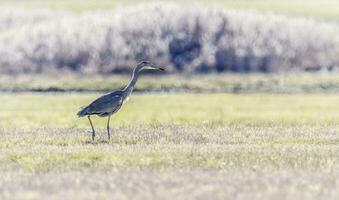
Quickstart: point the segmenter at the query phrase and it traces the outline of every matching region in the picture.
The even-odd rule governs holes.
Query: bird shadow
[[[83,142],[84,144],[89,145],[104,144],[114,144],[110,141],[106,140],[93,140],[95,141],[91,140],[87,140]]]

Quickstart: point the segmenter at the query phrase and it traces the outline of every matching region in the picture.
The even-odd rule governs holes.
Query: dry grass
[[[134,199],[223,199],[227,198],[238,199],[288,199],[292,198],[323,199],[337,199],[339,190],[338,185],[339,156],[337,126],[315,128],[308,126],[289,126],[285,124],[253,125],[234,124],[228,127],[194,126],[123,127],[113,129],[112,141],[107,144],[104,130],[100,129],[98,141],[90,141],[89,133],[84,129],[6,129],[1,131],[0,176],[0,199],[43,199],[51,195],[53,199],[91,199],[95,198]]]
[[[335,132],[336,126],[323,128],[315,128],[280,125],[257,126],[253,125],[242,126],[240,124],[217,128],[209,126],[196,127],[192,126],[125,127],[113,129],[112,140],[107,144],[106,135],[102,128],[96,141],[92,142],[87,129],[61,129],[3,130],[1,136],[1,161],[0,168],[5,169],[21,169],[33,172],[47,172],[51,171],[60,172],[69,170],[90,169],[100,169],[105,170],[133,168],[211,168],[229,170],[241,169],[256,170],[270,170],[285,169],[296,170],[300,169],[311,170],[317,169],[322,170],[333,170],[338,168],[338,146],[339,138]]]

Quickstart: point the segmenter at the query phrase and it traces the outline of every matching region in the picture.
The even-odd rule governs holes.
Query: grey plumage
[[[118,90],[111,92],[102,96],[91,103],[91,104],[79,111],[77,115],[81,117],[88,115],[97,115],[101,117],[104,117],[114,113],[115,112],[120,108],[123,101],[123,91],[121,90]]]
[[[143,61],[134,68],[132,78],[129,84],[123,89],[116,90],[106,94],[100,97],[87,106],[83,108],[77,113],[78,117],[82,117],[87,116],[89,120],[92,130],[92,139],[94,140],[95,136],[95,132],[90,116],[95,115],[102,117],[108,117],[107,126],[108,139],[110,140],[110,133],[109,124],[111,115],[117,112],[121,107],[128,97],[132,92],[137,81],[140,71],[146,69],[165,70],[162,68],[160,68],[147,61]]]

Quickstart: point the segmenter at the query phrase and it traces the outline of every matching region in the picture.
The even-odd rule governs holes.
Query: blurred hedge
[[[271,14],[261,14],[254,12],[243,12],[208,9],[200,7],[181,7],[174,4],[166,4],[146,4],[129,7],[120,7],[110,11],[98,11],[82,14],[75,14],[41,10],[2,9],[0,13],[0,72],[17,74],[24,73],[50,73],[62,71],[71,71],[89,73],[112,73],[129,71],[135,63],[145,59],[150,60],[162,66],[168,66],[169,71],[190,73],[197,72],[254,72],[309,71],[325,69],[332,70],[339,66],[339,25],[334,23],[318,22],[311,19],[289,17]]]

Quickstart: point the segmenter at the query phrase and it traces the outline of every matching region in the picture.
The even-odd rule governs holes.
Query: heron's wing
[[[123,93],[121,90],[117,90],[117,91],[112,92],[102,96],[97,99],[90,104],[87,108],[87,113],[94,114],[109,113],[114,112],[118,107],[119,109],[123,101]]]

